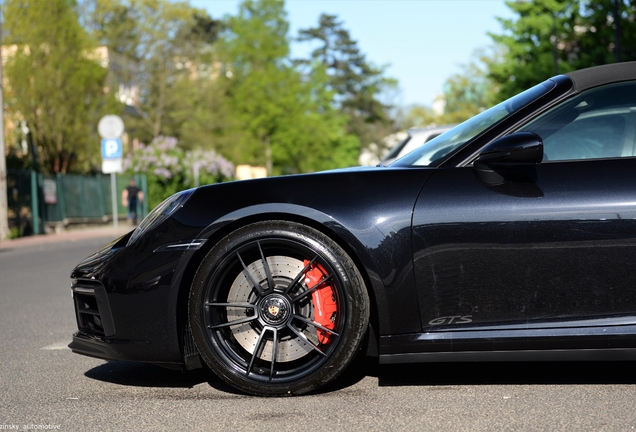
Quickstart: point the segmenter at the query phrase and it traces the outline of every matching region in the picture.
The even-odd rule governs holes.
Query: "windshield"
[[[396,166],[434,166],[445,157],[478,135],[496,124],[505,117],[517,111],[529,103],[548,92],[557,85],[554,81],[548,80],[529,89],[483,112],[435,138],[420,147],[392,164]]]

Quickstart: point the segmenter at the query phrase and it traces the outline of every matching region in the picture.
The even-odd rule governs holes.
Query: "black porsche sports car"
[[[206,365],[235,388],[254,395],[302,394],[333,380],[361,350],[377,355],[380,363],[459,361],[572,360],[636,359],[636,224],[636,62],[596,67],[556,76],[484,112],[436,138],[391,165],[209,185],[177,193],[155,208],[134,231],[116,240],[81,262],[71,273],[78,328],[69,347],[75,352],[104,359],[144,361],[187,370]]]

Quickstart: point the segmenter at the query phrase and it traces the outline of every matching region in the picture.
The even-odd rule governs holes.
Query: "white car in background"
[[[406,131],[407,136],[393,147],[381,161],[382,165],[388,165],[397,159],[409,153],[429,141],[447,131],[457,125],[442,125],[440,126],[434,126],[423,128],[414,128]]]

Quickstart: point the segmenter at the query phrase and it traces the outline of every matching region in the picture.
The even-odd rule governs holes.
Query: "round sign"
[[[98,127],[98,132],[101,137],[105,139],[110,139],[119,138],[123,135],[124,131],[124,125],[123,121],[119,116],[115,115],[106,115],[99,120]]]

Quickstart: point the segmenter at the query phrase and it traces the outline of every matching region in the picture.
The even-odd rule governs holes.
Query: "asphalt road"
[[[342,430],[379,431],[391,430],[470,431],[552,431],[556,430],[623,431],[636,429],[636,363],[545,363],[418,365],[379,367],[371,361],[364,362],[318,394],[292,398],[256,398],[236,393],[210,374],[201,371],[185,374],[150,365],[127,362],[107,362],[74,354],[66,347],[76,326],[68,276],[71,269],[77,262],[106,242],[108,233],[90,236],[61,237],[39,242],[6,243],[0,247],[0,430],[186,430],[294,431],[303,430],[329,431]]]

